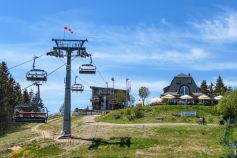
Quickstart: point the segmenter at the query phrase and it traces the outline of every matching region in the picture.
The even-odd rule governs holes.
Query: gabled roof
[[[188,87],[190,91],[190,95],[192,95],[194,93],[200,93],[200,91],[199,86],[198,88],[195,82],[190,74],[187,75],[183,73],[180,74],[176,75],[171,82],[171,84],[163,89],[164,93],[166,94],[167,92],[171,93],[169,92],[175,93],[179,93],[180,89],[182,86],[186,86]]]
[[[191,77],[189,73],[189,75],[183,74],[185,73],[181,73],[175,76],[176,77]]]

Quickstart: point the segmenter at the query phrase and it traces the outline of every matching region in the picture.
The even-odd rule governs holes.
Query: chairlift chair
[[[33,59],[34,59],[33,66],[32,65],[33,69],[31,69],[31,70],[27,72],[26,77],[27,80],[30,81],[34,81],[32,82],[37,81],[47,81],[47,72],[41,69],[35,69],[35,61],[38,57],[35,56]]]
[[[72,85],[72,91],[75,92],[80,92],[84,91],[84,86],[82,84],[78,84],[76,83]]]
[[[48,115],[48,111],[46,107],[41,103],[36,105],[28,104],[21,104],[16,106],[14,110],[14,114],[12,119],[16,122],[21,122],[38,123],[47,123]],[[39,109],[37,110],[33,109],[36,107]]]
[[[82,74],[95,74],[96,72],[96,66],[93,65],[91,54],[88,54],[90,58],[90,64],[84,64],[79,67],[79,73]]]
[[[80,66],[79,69],[79,73],[82,74],[95,74],[96,72],[96,66],[95,66],[92,64],[84,64]]]
[[[84,91],[84,86],[82,84],[78,84],[77,81],[78,76],[75,76],[75,83],[72,85],[71,90],[74,92],[80,92]]]
[[[27,72],[26,77],[28,81],[47,81],[47,72],[43,70],[39,69],[31,69],[31,70]]]

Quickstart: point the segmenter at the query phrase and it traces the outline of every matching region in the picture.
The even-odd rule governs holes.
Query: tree
[[[229,117],[234,118],[232,117],[236,118],[237,116],[237,90],[234,91],[229,93],[222,98],[221,99],[218,104],[218,107],[217,108],[220,114],[222,114],[224,119],[227,120]]]
[[[214,92],[215,95],[224,95],[227,90],[227,88],[224,84],[222,79],[220,75],[217,79]]]
[[[122,105],[123,103],[123,106],[126,101],[126,93],[121,90],[119,90],[116,94],[116,100],[118,104]]]
[[[142,100],[143,104],[144,107],[144,105],[145,99],[149,96],[150,92],[148,88],[144,86],[143,86],[139,88],[139,95]]]
[[[22,102],[25,103],[29,103],[31,100],[30,96],[26,89],[23,91]]]
[[[20,85],[16,82],[12,76],[9,71],[6,63],[5,62],[1,62],[0,65],[0,135],[4,133],[4,131],[13,127],[17,125],[12,121],[12,117],[14,112],[14,107],[19,104],[22,103],[22,98],[24,98],[24,96],[22,94]],[[26,96],[27,94],[27,90],[24,95]]]
[[[228,92],[232,92],[233,90],[234,89],[230,86],[228,86],[227,91]]]
[[[207,84],[206,80],[203,80],[200,86],[201,92],[207,95],[209,94],[207,93],[209,93]]]

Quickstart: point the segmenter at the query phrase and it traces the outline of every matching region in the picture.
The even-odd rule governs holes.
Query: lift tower
[[[61,136],[58,138],[70,138],[71,136],[71,65],[72,57],[80,57],[84,58],[86,57],[90,57],[90,53],[89,55],[86,51],[86,47],[83,46],[86,41],[87,43],[87,38],[86,40],[68,39],[52,39],[52,41],[54,41],[56,45],[54,46],[52,51],[48,52],[47,55],[58,57],[60,58],[67,57],[66,68],[66,75],[65,92],[64,105],[64,109],[63,124]]]

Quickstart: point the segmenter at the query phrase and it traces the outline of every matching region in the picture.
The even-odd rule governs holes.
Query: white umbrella
[[[207,100],[211,98],[206,95],[202,95],[198,97],[198,99]]]
[[[167,94],[167,95],[160,97],[163,99],[168,99],[168,104],[169,102],[169,100],[172,99],[176,98],[176,97],[170,94]]]
[[[204,104],[204,100],[209,100],[211,98],[206,95],[202,95],[197,98],[203,101],[203,105]]]
[[[192,99],[194,98],[188,95],[184,95],[179,98],[181,99]]]
[[[139,100],[135,103],[135,105],[142,104],[143,104],[143,102]]]
[[[176,97],[170,94],[167,94],[167,95],[160,97],[163,99],[174,99]]]
[[[215,100],[219,100],[224,96],[219,95],[219,96],[214,97]]]
[[[160,103],[164,100],[162,98],[154,97],[156,98],[152,98],[150,102],[150,104],[156,103]]]

